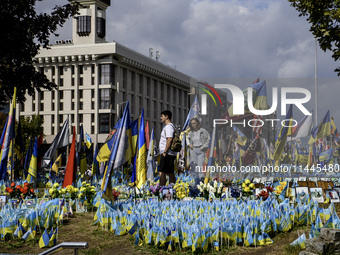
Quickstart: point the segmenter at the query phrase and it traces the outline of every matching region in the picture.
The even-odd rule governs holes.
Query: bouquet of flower
[[[79,192],[78,188],[74,188],[72,185],[68,185],[66,188],[66,198],[69,198],[73,200],[77,198],[78,194],[78,190]]]
[[[188,196],[189,192],[189,183],[185,182],[183,182],[180,180],[174,185],[173,189],[175,192],[175,194],[178,199],[183,199],[183,198]]]
[[[114,189],[113,188],[112,192],[114,200],[115,202],[120,194],[120,192],[118,192]]]
[[[209,194],[213,197],[219,198],[220,197],[221,197],[223,186],[223,184],[222,183],[218,184],[216,180],[211,184],[210,183],[206,184],[205,184],[201,182],[199,183],[201,184],[197,185],[198,190],[202,193],[205,198],[207,199],[209,198]]]
[[[253,194],[253,189],[254,191],[255,187],[254,183],[251,183],[249,179],[246,179],[242,184],[242,195],[248,197]]]
[[[31,198],[35,197],[34,189],[30,187],[31,186],[27,183],[24,183],[23,188],[21,185],[17,185],[13,182],[12,182],[10,187],[6,187],[5,191],[9,193],[11,199],[12,198],[19,198],[24,199],[28,197],[32,197]]]
[[[257,198],[261,198],[261,196],[264,201],[268,198],[270,193],[273,192],[273,188],[270,186],[265,186],[266,190],[262,190],[257,197]]]
[[[91,202],[96,193],[95,187],[90,185],[91,184],[87,183],[85,182],[86,181],[82,182],[82,187],[80,189],[80,194],[79,192],[78,197],[79,199],[83,199],[85,200],[85,204],[89,205]]]
[[[159,183],[154,184],[156,185],[151,185],[150,187],[150,191],[152,196],[159,196],[159,195],[163,190],[164,187],[160,186]]]
[[[59,188],[59,184],[58,183],[54,183],[52,187],[52,188],[49,189],[49,194],[50,194],[52,199],[59,198],[63,197],[62,196],[62,193]]]

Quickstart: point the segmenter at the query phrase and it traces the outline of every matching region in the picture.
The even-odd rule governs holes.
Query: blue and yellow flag
[[[315,142],[319,139],[329,135],[331,135],[331,124],[330,111],[328,110],[322,121],[315,127],[311,130],[311,135],[310,139],[308,143],[309,145],[314,143]]]
[[[1,145],[1,149],[0,158],[1,159],[0,166],[0,180],[4,180],[6,176],[7,163],[8,153],[9,155],[10,142],[13,138],[14,137],[15,119],[16,97],[16,87],[14,87],[14,92],[10,110],[8,118],[7,124],[4,128],[5,130],[3,142]]]
[[[198,100],[196,95],[193,103],[187,116],[184,126],[183,125],[182,131],[184,131],[188,129],[189,128],[189,124],[192,118],[198,118],[200,121],[200,108]]]
[[[289,135],[291,135],[292,131],[292,105],[290,105],[289,109],[285,118],[285,125],[282,125],[280,132],[276,141],[275,147],[275,151],[273,156],[275,161],[279,160],[281,156],[284,149],[288,134]]]
[[[100,164],[100,162],[104,162],[109,160],[109,158],[114,142],[116,138],[116,131],[118,130],[113,130],[110,135],[111,135],[111,137],[100,149],[96,157],[97,160]]]
[[[79,163],[78,161],[79,170],[81,174],[85,174],[85,173],[87,169],[86,153],[86,149],[84,139],[84,134],[83,125],[81,124],[80,130],[80,134],[78,148],[77,153],[78,151],[78,155]]]
[[[90,136],[90,135],[87,134],[87,132],[85,132],[86,145],[89,150],[92,144],[92,140]]]
[[[143,107],[140,119],[140,125],[138,139],[138,145],[136,155],[136,177],[137,179],[136,181],[136,185],[139,189],[146,182],[147,172],[147,168],[146,164],[147,156],[146,143],[145,134],[144,113],[144,109]]]
[[[339,137],[339,133],[336,126],[334,122],[334,118],[332,116],[331,119],[331,132],[334,136]]]
[[[52,168],[52,172],[53,171],[57,174],[59,170],[59,167],[63,166],[62,165],[62,154],[60,154],[52,166],[51,170]]]
[[[103,179],[101,188],[103,192],[103,198],[108,199],[113,199],[112,193],[112,189],[110,185],[112,185],[111,180],[111,176],[113,169],[117,169],[118,167],[122,165],[130,159],[132,149],[131,132],[130,125],[131,127],[130,118],[129,102],[127,102],[124,112],[119,125],[117,129],[112,150],[109,159],[108,166],[105,171]]]
[[[247,139],[247,137],[235,126],[233,126],[233,131],[236,136],[235,142],[242,146],[246,145]]]
[[[27,179],[26,179],[28,183],[31,183],[36,181],[37,176],[38,156],[38,145],[37,138],[35,138],[35,144],[34,142],[33,152],[31,158],[30,164],[29,166]]]
[[[93,160],[92,167],[91,173],[92,171],[92,176],[97,175],[99,175],[99,165],[97,159],[98,150],[98,146],[96,144],[95,149]]]

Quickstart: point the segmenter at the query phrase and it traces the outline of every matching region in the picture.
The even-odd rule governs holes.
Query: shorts
[[[162,154],[160,160],[160,165],[159,172],[164,172],[162,173],[169,174],[174,173],[174,162],[176,158],[176,156],[166,155],[165,158]]]

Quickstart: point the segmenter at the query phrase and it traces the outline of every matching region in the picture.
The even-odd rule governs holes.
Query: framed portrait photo
[[[295,188],[296,192],[296,197],[300,197],[298,198],[302,199],[309,194],[309,190],[308,187],[297,187]]]
[[[312,199],[320,203],[323,203],[324,201],[323,191],[321,187],[313,187],[311,188],[310,189],[311,199]]]
[[[326,196],[328,195],[330,199],[330,202],[336,203],[340,202],[340,200],[338,192],[334,189],[326,189],[325,192]]]
[[[7,196],[5,195],[0,195],[0,208],[4,207],[7,202]]]
[[[173,199],[173,189],[171,188],[167,188],[169,189],[163,189],[162,192],[163,200],[169,201]]]

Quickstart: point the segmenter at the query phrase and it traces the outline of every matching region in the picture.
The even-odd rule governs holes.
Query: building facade
[[[118,120],[119,115],[128,100],[130,104],[130,110],[132,119],[138,118],[143,107],[145,119],[149,121],[150,130],[155,127],[155,136],[159,137],[161,131],[160,112],[167,109],[173,112],[173,122],[180,125],[184,124],[190,105],[190,87],[195,85],[195,79],[163,64],[149,57],[136,52],[116,42],[106,42],[105,38],[106,16],[106,10],[110,5],[110,0],[78,0],[82,5],[77,19],[73,19],[73,39],[57,42],[48,49],[42,49],[36,57],[35,67],[57,85],[57,90],[37,92],[33,97],[27,96],[26,102],[20,105],[20,116],[28,116],[38,114],[44,118],[45,143],[51,143],[68,116],[72,126],[76,127],[77,134],[79,134],[81,123],[85,130],[91,137],[94,144],[103,143]]]

